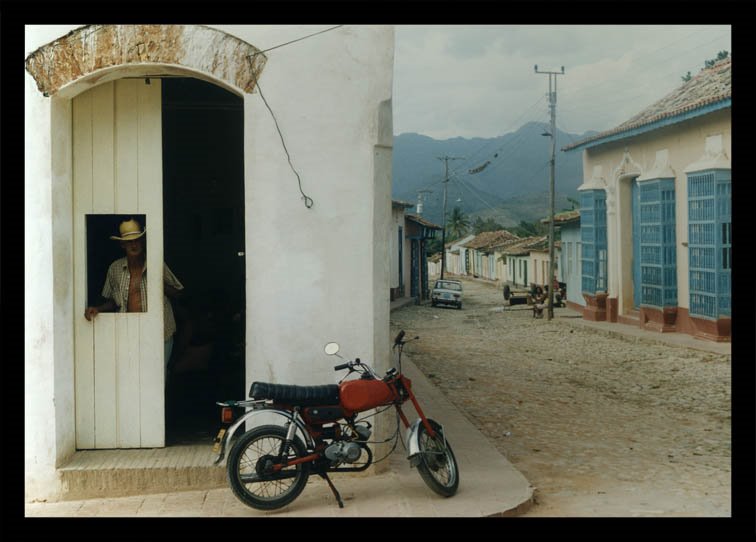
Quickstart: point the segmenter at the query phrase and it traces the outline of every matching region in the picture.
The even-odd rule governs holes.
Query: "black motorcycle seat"
[[[254,399],[269,399],[275,402],[287,404],[295,406],[339,405],[339,386],[335,384],[325,385],[306,386],[277,384],[262,382],[253,382],[250,389],[249,396]]]

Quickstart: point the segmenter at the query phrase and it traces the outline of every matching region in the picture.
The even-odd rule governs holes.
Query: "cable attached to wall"
[[[288,162],[298,181],[299,190],[305,202],[305,206],[309,209],[314,205],[314,201],[310,197],[306,195],[302,189],[301,177],[293,166],[289,152],[286,145],[276,117],[264,96],[258,80],[256,86],[265,105],[269,111],[273,119],[287,157]],[[304,40],[342,27],[344,25],[339,25],[305,36],[301,37],[291,41],[277,45],[261,51],[256,52],[252,56],[260,54]]]
[[[309,209],[314,205],[314,201],[310,197],[306,195],[302,189],[302,184],[300,175],[293,166],[289,152],[287,148],[276,117],[264,96],[258,80],[256,85],[262,99],[273,119],[289,164],[291,168],[298,180],[299,190],[303,197],[305,206]]]

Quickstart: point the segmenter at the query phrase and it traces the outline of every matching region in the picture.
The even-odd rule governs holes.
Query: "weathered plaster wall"
[[[24,233],[25,253],[24,266],[28,284],[34,284],[35,288],[26,288],[24,293],[25,355],[25,463],[27,473],[39,473],[32,479],[27,478],[26,497],[44,493],[45,480],[54,479],[55,436],[55,418],[49,415],[54,410],[55,386],[54,345],[54,307],[51,302],[54,286],[51,272],[53,257],[52,234],[52,193],[50,164],[51,122],[48,103],[36,90],[32,81],[26,78],[26,94],[25,145],[36,152],[28,152],[25,157],[25,176],[27,180],[39,179],[44,182],[26,182],[24,203],[25,223]]]
[[[186,28],[180,33],[164,27],[141,47],[130,38],[139,32],[102,30],[85,37],[86,29],[67,35],[69,53],[47,50],[47,60],[60,58],[62,74],[47,72],[41,58],[32,57],[25,82],[26,147],[25,166],[25,266],[33,288],[25,291],[26,499],[57,499],[62,491],[54,468],[73,453],[73,319],[79,317],[71,292],[70,203],[70,97],[98,83],[128,75],[144,76],[158,72],[198,76],[244,96],[244,126],[246,230],[247,257],[247,388],[254,379],[307,385],[335,382],[334,360],[321,351],[326,341],[340,341],[343,356],[360,357],[383,371],[389,364],[388,320],[389,306],[388,233],[390,228],[391,136],[391,101],[394,31],[390,26],[348,26],[266,53],[265,70],[255,63],[244,73],[241,49],[227,48],[242,41],[260,51],[323,29],[319,26],[219,26]],[[26,35],[26,55],[77,27],[29,26]],[[305,206],[272,116],[258,92],[250,93],[248,83],[256,76],[281,130],[291,161],[301,178],[302,189],[315,203],[309,210]],[[101,51],[100,55],[73,55],[73,51]],[[97,48],[81,47],[81,42],[96,40]],[[45,98],[39,88],[54,96]],[[156,44],[168,44],[167,52]],[[224,64],[221,59],[239,61]]]
[[[306,209],[269,111],[258,95],[245,95],[245,126],[250,128],[245,141],[247,252],[261,257],[247,259],[247,299],[251,305],[247,318],[247,379],[308,384],[334,382],[333,360],[322,353],[323,344],[334,339],[342,344],[342,356],[358,356],[385,366],[388,351],[374,352],[375,310],[381,304],[388,304],[388,268],[376,265],[375,258],[385,259],[391,203],[386,184],[390,184],[390,173],[376,171],[376,165],[385,166],[376,147],[388,143],[381,140],[381,103],[390,99],[393,58],[393,30],[387,27],[346,27],[311,40],[272,51],[260,82],[263,94],[274,112],[306,194],[314,200],[312,209]],[[262,49],[308,33],[307,27],[281,32],[275,27],[257,30],[253,41]],[[376,215],[376,205],[382,205],[381,217]]]
[[[251,92],[265,62],[265,56],[257,49],[232,35],[204,26],[190,25],[88,25],[73,30],[49,44],[45,44],[27,56],[26,69],[34,78],[40,91],[46,95],[53,95],[72,81],[95,74],[100,71],[128,64],[152,64],[169,66],[174,65],[189,67],[201,73],[209,74],[245,92]]]
[[[586,184],[591,180],[595,166],[599,166],[610,192],[607,196],[607,224],[610,243],[608,269],[610,280],[609,297],[619,297],[619,315],[631,308],[632,294],[631,283],[632,279],[631,258],[632,254],[631,233],[632,228],[630,190],[623,183],[629,182],[625,172],[633,172],[636,166],[640,168],[640,174],[651,172],[656,162],[657,150],[668,149],[669,166],[675,175],[678,307],[689,308],[689,271],[687,241],[688,234],[687,179],[683,169],[702,158],[707,137],[722,133],[722,146],[727,157],[731,158],[731,116],[729,108],[632,138],[588,149],[584,153],[584,172]],[[620,167],[624,160],[627,164],[626,151],[631,160],[623,171]],[[612,198],[614,202],[614,219],[610,213]]]

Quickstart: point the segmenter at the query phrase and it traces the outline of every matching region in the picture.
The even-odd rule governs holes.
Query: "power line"
[[[471,154],[469,160],[461,164],[459,168],[455,169],[452,173],[456,173],[464,169],[468,169],[473,164],[473,160],[483,152],[483,150],[493,144],[497,138],[493,138],[493,139]],[[520,117],[511,123],[513,125],[519,125],[515,130],[522,126],[522,119],[535,107],[546,97],[542,96],[530,106],[524,110]],[[505,148],[502,144],[496,152],[490,153],[487,155],[487,159],[491,159],[490,157],[501,152]],[[507,133],[503,135],[506,137]]]
[[[549,89],[551,120],[550,134],[551,140],[550,178],[549,189],[550,210],[549,233],[549,271],[548,284],[549,288],[548,305],[548,320],[553,319],[554,283],[555,267],[554,249],[555,239],[554,215],[555,213],[555,173],[556,151],[556,112],[557,90],[557,77],[564,74],[564,66],[561,67],[561,72],[547,71],[539,71],[536,64],[535,69],[535,74],[547,74],[549,77]],[[553,81],[553,92],[552,89],[552,79]]]
[[[524,136],[518,136],[515,140],[508,142],[507,145],[501,146],[493,155],[489,154],[485,159],[490,161],[492,165],[487,167],[489,173],[501,167],[505,162],[500,158],[504,158],[507,154],[511,155],[520,148],[522,143],[525,141]],[[471,155],[471,161],[461,164],[459,168],[455,169],[453,173],[458,173],[465,169],[469,169],[473,159],[480,155],[484,150],[490,147],[491,143],[487,143]],[[598,105],[609,104],[639,98],[644,95],[636,93],[633,97],[619,97],[609,101],[602,100]],[[593,90],[612,81],[605,81],[597,85],[593,84],[588,87],[579,87],[576,89],[570,89],[564,92],[564,95],[569,95],[586,88]],[[692,33],[654,50],[651,54],[665,49],[688,38],[697,33]],[[543,98],[542,96],[538,101],[529,107],[520,117],[515,123],[519,122],[524,116],[530,112]],[[714,42],[721,38],[725,34],[720,34],[714,39],[704,43],[697,45],[694,49],[702,47]],[[640,88],[647,88],[663,78],[659,77],[640,86]],[[637,91],[640,85],[634,85],[623,92],[633,91]],[[610,111],[603,115],[598,115],[598,118],[607,118],[612,114]],[[578,108],[569,109],[561,109],[566,112],[573,112],[579,110]],[[682,55],[676,54],[669,58],[678,57]],[[645,66],[653,66],[653,64],[642,64]],[[575,139],[568,133],[571,140]],[[498,163],[493,161],[498,158]],[[483,160],[479,159],[478,164]],[[501,152],[505,152],[504,156]]]
[[[304,36],[269,48],[256,52],[252,56],[265,53],[272,50],[305,40],[320,34],[326,33],[344,26],[345,25],[338,25],[333,27]]]

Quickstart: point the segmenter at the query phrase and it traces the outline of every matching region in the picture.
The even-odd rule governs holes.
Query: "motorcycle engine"
[[[338,441],[328,446],[324,452],[326,457],[335,463],[344,462],[351,463],[356,461],[361,456],[361,449],[359,445],[353,442]]]

